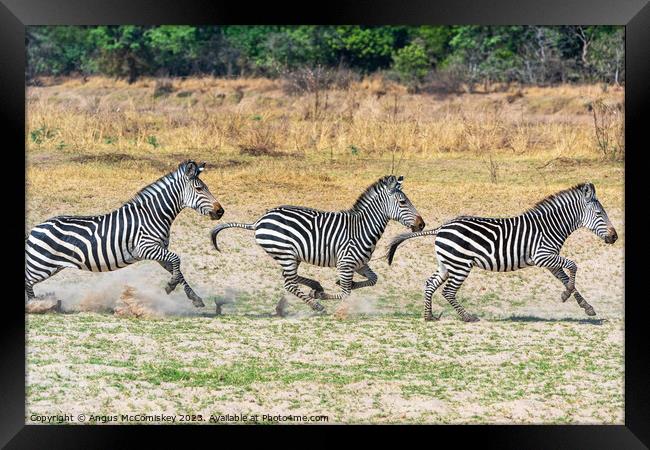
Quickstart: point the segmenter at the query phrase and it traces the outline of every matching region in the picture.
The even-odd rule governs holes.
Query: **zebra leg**
[[[168,295],[176,288],[179,283],[184,285],[186,295],[193,302],[194,306],[199,307],[205,306],[202,300],[192,289],[186,281],[180,269],[180,257],[157,243],[148,243],[135,248],[137,256],[141,259],[147,259],[157,261],[167,270],[171,267],[171,271],[172,277],[165,289]]]
[[[321,312],[325,311],[325,307],[319,303],[317,299],[310,296],[301,291],[298,285],[299,281],[298,270],[298,264],[295,259],[281,259],[275,258],[282,266],[282,275],[284,278],[284,288],[289,292],[301,299],[311,307],[315,311]]]
[[[284,286],[287,291],[295,295],[303,300],[307,304],[315,311],[319,312],[323,312],[325,309],[316,299],[309,296],[300,290],[296,278],[284,273],[283,274],[285,277],[285,281]]]
[[[568,281],[565,285],[566,290],[562,293],[561,298],[564,303],[572,294],[575,290],[575,281],[577,270],[577,265],[572,261],[557,254],[542,255],[534,257],[534,261],[537,266],[552,269],[567,269],[569,273]]]
[[[195,293],[191,287],[184,278],[178,283],[183,285],[186,296],[194,303],[197,299],[202,302],[202,299]],[[173,268],[171,263],[164,261],[157,261],[163,268],[173,275]],[[169,284],[166,288],[168,295],[173,289],[167,290],[169,288]],[[198,307],[202,306],[195,303]]]
[[[49,267],[46,269],[42,269],[38,271],[32,270],[26,270],[25,275],[25,284],[26,302],[34,300],[36,296],[35,296],[33,288],[35,284],[39,283],[47,279],[56,274],[66,267]]]
[[[435,274],[428,278],[425,284],[424,309],[424,321],[436,321],[440,319],[442,312],[436,317],[432,315],[432,309],[431,305],[432,301],[432,297],[436,290],[446,281],[448,277],[448,271],[441,272],[439,269]]]
[[[33,283],[26,281],[25,284],[25,290],[27,299],[25,300],[28,302],[34,299],[35,295],[33,289]]]
[[[163,268],[171,274],[173,274],[173,268],[171,263],[166,261],[157,261]]]
[[[310,287],[313,290],[318,292],[322,292],[325,290],[322,286],[318,281],[308,278],[297,275],[296,276],[296,282],[303,285]]]
[[[356,270],[355,272],[365,277],[367,281],[358,282],[352,281],[351,290],[353,290],[365,287],[373,286],[377,283],[378,277],[369,267],[368,265],[364,265],[364,266]],[[336,281],[336,285],[340,286],[340,279]]]
[[[573,295],[577,302],[580,307],[584,309],[586,314],[590,316],[596,315],[596,313],[592,306],[586,301],[578,291],[574,289]],[[569,278],[566,274],[562,268],[547,268],[551,273],[566,286],[569,282]]]
[[[476,322],[480,319],[475,315],[471,314],[466,311],[463,306],[459,304],[456,298],[456,293],[464,281],[467,277],[469,273],[455,272],[456,273],[451,273],[446,283],[442,293],[445,298],[452,306],[463,321],[468,322]]]
[[[357,282],[352,282],[351,290],[362,288],[365,287],[373,286],[377,283],[378,277],[367,264],[362,267],[356,270],[356,274],[357,273],[365,277],[367,281]]]
[[[350,295],[352,288],[353,283],[352,281],[354,269],[346,265],[340,265],[338,268],[339,279],[339,283],[341,288],[341,292],[337,294],[328,294],[324,292],[320,292],[312,291],[311,295],[318,299],[335,300],[340,300]]]

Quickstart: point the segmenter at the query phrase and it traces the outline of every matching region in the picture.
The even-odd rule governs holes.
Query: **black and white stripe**
[[[129,201],[119,208],[105,215],[91,216],[60,216],[52,218],[34,227],[26,239],[25,252],[25,282],[27,301],[34,298],[33,286],[68,267],[97,272],[112,271],[144,259],[156,260],[173,276],[165,289],[170,293],[179,283],[183,285],[186,293],[196,306],[203,306],[203,302],[186,282],[180,270],[180,258],[168,249],[170,229],[173,222],[183,208],[189,207],[216,220],[223,215],[223,209],[199,177],[206,163],[199,165],[192,160],[182,162],[177,169],[144,188]]]
[[[508,218],[488,218],[461,216],[446,223],[434,230],[403,234],[394,239],[389,248],[388,259],[390,264],[399,245],[406,240],[418,236],[435,235],[435,249],[439,266],[437,272],[427,280],[425,288],[425,320],[436,320],[431,311],[431,299],[434,292],[446,281],[443,294],[464,321],[477,321],[477,317],[467,312],[456,300],[456,293],[474,266],[491,271],[507,272],[531,266],[545,267],[566,286],[561,298],[564,302],[573,294],[579,304],[588,315],[596,315],[594,310],[575,289],[576,263],[559,255],[562,246],[571,233],[581,227],[586,227],[607,243],[614,243],[618,237],[604,209],[597,199],[594,184],[584,183],[550,196],[519,216]]]
[[[414,230],[422,230],[424,222],[402,190],[403,177],[385,176],[366,189],[350,210],[331,212],[296,206],[282,206],[269,210],[254,224],[231,223],[219,225],[212,232],[213,243],[218,250],[216,239],[219,232],[227,228],[237,227],[255,231],[255,237],[258,244],[281,265],[286,289],[303,300],[315,310],[320,311],[324,309],[317,299],[341,299],[349,295],[351,290],[376,284],[377,276],[367,264],[389,221],[393,219]],[[297,271],[301,261],[320,266],[337,268],[341,290],[340,294],[326,294],[318,281],[298,276]],[[361,282],[352,282],[355,271],[367,279]],[[303,293],[298,284],[306,285],[313,290],[310,294]]]

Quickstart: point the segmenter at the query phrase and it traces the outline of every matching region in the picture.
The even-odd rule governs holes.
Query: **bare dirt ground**
[[[588,318],[572,298],[561,303],[562,285],[545,270],[534,267],[505,275],[475,269],[459,292],[459,300],[482,320],[472,324],[462,323],[438,292],[434,298],[434,311],[443,312],[440,322],[426,323],[422,320],[422,292],[425,279],[437,268],[431,238],[408,241],[398,251],[392,267],[381,257],[390,238],[405,230],[398,224],[390,224],[370,264],[380,277],[377,286],[358,290],[344,303],[326,301],[327,315],[315,315],[298,299],[284,293],[279,267],[255,243],[251,232],[233,229],[220,233],[221,254],[213,249],[208,236],[214,223],[192,211],[184,211],[173,226],[170,248],[181,256],[184,275],[207,305],[196,310],[180,289],[167,296],[163,289],[169,275],[156,263],[143,262],[113,273],[95,274],[68,269],[35,287],[36,293],[60,300],[62,313],[27,314],[27,423],[34,423],[33,414],[95,415],[93,423],[115,414],[201,414],[205,420],[212,414],[327,415],[330,423],[563,423],[622,424],[624,420],[624,242],[623,163],[602,160],[597,154],[562,160],[554,148],[531,155],[496,153],[499,164],[498,182],[491,181],[484,153],[441,153],[407,156],[400,169],[407,175],[404,189],[431,228],[459,214],[503,216],[519,213],[547,194],[591,179],[621,238],[609,247],[585,229],[572,235],[561,253],[578,263],[577,287],[598,313]],[[252,222],[268,208],[281,204],[299,204],[324,209],[347,209],[367,184],[389,171],[391,154],[358,159],[350,154],[331,158],[314,154],[253,157],[225,149],[203,176],[226,210],[223,221]],[[130,150],[131,157],[108,158],[109,153],[59,149],[55,138],[51,144],[32,145],[28,152],[26,229],[53,215],[102,213],[116,207],[185,157],[212,159],[210,146],[193,150],[162,148],[159,153]],[[302,265],[299,272],[320,280],[327,291],[337,289],[335,270]],[[587,136],[588,120],[581,116],[568,120]],[[276,305],[286,298],[286,317],[276,316]],[[547,123],[563,122],[562,112],[544,116]],[[215,316],[215,303],[222,304],[222,315]]]

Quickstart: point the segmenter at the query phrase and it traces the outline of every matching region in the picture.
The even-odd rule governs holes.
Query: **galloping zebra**
[[[218,225],[212,232],[213,244],[218,251],[217,234],[226,228],[237,227],[255,231],[255,237],[258,244],[281,265],[285,289],[303,300],[316,311],[325,310],[317,299],[341,299],[349,295],[351,290],[376,285],[377,275],[369,268],[368,263],[377,243],[390,220],[395,220],[415,231],[424,229],[424,222],[402,190],[403,177],[385,176],[367,188],[350,210],[331,212],[296,206],[282,206],[269,210],[253,224],[230,223]],[[319,266],[337,268],[341,292],[337,294],[326,294],[318,281],[299,276],[296,271],[302,261]],[[361,282],[352,282],[354,271],[367,279]],[[308,296],[297,285],[302,284],[313,289]]]
[[[130,200],[119,208],[105,215],[91,216],[60,216],[52,218],[34,227],[26,239],[25,256],[25,284],[28,302],[34,298],[33,286],[67,267],[72,267],[95,272],[112,271],[141,260],[155,260],[172,275],[165,292],[170,293],[179,283],[183,285],[187,296],[197,308],[205,305],[185,280],[180,270],[180,257],[168,249],[170,229],[173,221],[183,208],[189,207],[216,220],[223,216],[224,210],[199,177],[205,166],[189,160],[181,163],[178,168],[142,189]]]
[[[519,216],[508,218],[487,218],[463,216],[454,219],[433,230],[402,234],[394,239],[388,248],[388,261],[391,265],[397,247],[406,240],[418,236],[435,235],[435,249],[439,266],[437,272],[426,281],[424,314],[426,320],[438,320],[431,314],[431,298],[436,289],[446,281],[442,294],[465,322],[478,321],[476,316],[468,313],[456,300],[456,293],[474,265],[492,271],[510,271],[531,266],[546,267],[566,288],[561,297],[563,303],[573,294],[579,306],[585,310],[586,314],[592,316],[596,314],[593,308],[575,288],[577,265],[572,261],[559,255],[560,250],[569,235],[579,228],[585,227],[609,244],[613,244],[618,236],[603,207],[597,199],[594,184],[584,183],[549,196]],[[569,271],[568,277],[564,269]]]

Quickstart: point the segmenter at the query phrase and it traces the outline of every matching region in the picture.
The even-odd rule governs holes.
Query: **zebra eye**
[[[196,190],[199,192],[203,191],[203,187],[199,186],[195,188],[197,189]]]

